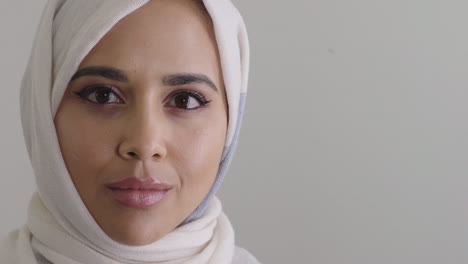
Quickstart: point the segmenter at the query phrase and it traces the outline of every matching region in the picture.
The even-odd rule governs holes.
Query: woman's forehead
[[[222,81],[218,50],[211,22],[200,6],[194,0],[161,0],[150,2],[121,20],[103,37],[84,59],[79,68],[90,66],[111,66],[121,69],[130,73],[134,72],[165,75],[180,72],[198,72],[210,76],[218,86],[222,86]]]

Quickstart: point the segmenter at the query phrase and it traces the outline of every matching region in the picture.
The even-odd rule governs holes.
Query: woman
[[[21,98],[22,117],[25,139],[36,177],[38,191],[30,202],[27,224],[7,237],[0,246],[0,263],[258,263],[246,250],[235,247],[233,230],[215,194],[229,165],[236,144],[247,88],[248,60],[249,56],[246,31],[240,15],[229,0],[99,0],[50,0],[45,9],[22,85]]]

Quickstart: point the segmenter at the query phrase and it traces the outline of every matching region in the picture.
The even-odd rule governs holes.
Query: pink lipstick
[[[162,183],[153,178],[141,179],[130,177],[118,182],[107,185],[114,199],[126,206],[136,208],[148,208],[154,205],[163,199],[165,195],[173,186],[163,183]]]

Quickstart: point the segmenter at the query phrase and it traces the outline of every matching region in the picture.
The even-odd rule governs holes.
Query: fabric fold
[[[222,212],[221,203],[217,198],[213,199],[203,217],[195,221],[178,228],[148,247],[131,247],[122,245],[122,252],[108,256],[106,252],[97,250],[68,235],[66,230],[61,227],[43,204],[36,194],[31,201],[29,215],[30,213],[29,229],[33,236],[31,242],[33,249],[43,257],[55,264],[67,263],[123,263],[127,264],[146,263],[230,263],[234,246],[234,232],[228,219]]]

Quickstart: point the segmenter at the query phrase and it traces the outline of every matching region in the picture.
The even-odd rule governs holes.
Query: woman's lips
[[[111,189],[112,196],[119,202],[124,205],[135,208],[149,208],[163,199],[168,190],[164,191],[148,190],[121,189],[120,189]]]
[[[166,193],[173,187],[168,184],[162,183],[153,178],[141,179],[130,177],[118,182],[107,185],[108,189],[111,191],[112,197],[123,205],[135,208],[148,208],[154,205],[160,201],[164,198]]]

